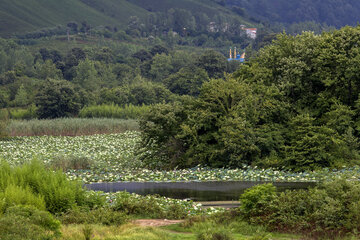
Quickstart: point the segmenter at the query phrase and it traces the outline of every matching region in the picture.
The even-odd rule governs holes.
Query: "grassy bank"
[[[43,120],[12,120],[9,124],[7,128],[7,132],[9,133],[9,136],[41,136],[45,135],[52,136],[72,136],[89,135],[98,134],[121,133],[127,131],[131,131],[138,130],[138,124],[136,120],[106,119],[108,118],[92,118],[88,119],[74,118],[61,118],[63,119]]]

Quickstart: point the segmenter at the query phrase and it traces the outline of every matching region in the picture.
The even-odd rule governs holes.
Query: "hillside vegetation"
[[[61,1],[51,0],[5,0],[0,2],[0,21],[5,24],[0,24],[0,31],[1,35],[10,35],[14,33],[26,31],[33,31],[40,28],[54,26],[72,21],[87,21],[91,24],[104,24],[108,23],[115,24],[115,20],[77,0],[65,0]]]
[[[356,0],[339,0],[335,1],[331,0],[298,0],[294,1],[282,0],[270,0],[266,1],[260,0],[227,0],[227,4],[244,8],[248,14],[259,19],[271,22],[278,22],[292,24],[290,23],[312,21],[319,23],[325,23],[337,27],[341,27],[347,25],[355,25],[359,22],[360,2]]]
[[[165,12],[173,8],[181,8],[195,13],[200,11],[212,17],[220,13],[234,18],[241,18],[224,7],[210,0],[196,0],[174,1],[165,0],[147,1],[106,0],[102,1],[88,0],[65,0],[61,1],[51,0],[5,0],[0,2],[0,36],[10,36],[16,34],[32,31],[47,27],[53,27],[59,25],[65,25],[70,22],[76,22],[80,23],[85,22],[93,27],[102,25],[122,28],[127,25],[131,16],[135,16],[141,19],[145,19],[150,12]]]

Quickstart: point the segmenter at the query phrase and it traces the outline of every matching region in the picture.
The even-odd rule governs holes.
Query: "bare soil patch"
[[[153,227],[157,227],[164,226],[181,223],[185,221],[183,220],[176,220],[158,219],[140,219],[133,221],[133,223],[140,226]]]

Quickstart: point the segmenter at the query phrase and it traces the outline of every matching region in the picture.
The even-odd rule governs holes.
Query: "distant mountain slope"
[[[245,9],[249,15],[266,21],[273,22],[292,23],[296,22],[313,21],[320,23],[325,23],[332,26],[341,27],[347,25],[356,25],[360,20],[360,0],[226,0],[227,5],[234,5]]]
[[[231,11],[210,0],[128,0],[128,1],[141,7],[151,12],[161,11],[163,12],[168,10],[172,8],[179,8],[188,10],[192,12],[193,14],[197,12],[201,12],[205,13],[210,17],[220,12],[225,13],[231,14]]]
[[[23,33],[36,30],[47,27],[53,27],[57,25],[65,25],[70,22],[74,21],[80,23],[85,21],[93,26],[105,25],[116,26],[126,26],[131,16],[137,16],[141,19],[145,19],[150,12],[165,12],[172,8],[179,8],[189,10],[192,14],[199,13],[204,13],[211,18],[218,14],[229,17],[241,19],[241,22],[247,25],[253,25],[253,24],[237,15],[229,9],[215,2],[217,0],[0,0],[0,36],[10,36],[17,33]]]
[[[140,15],[146,14],[146,10],[144,10],[123,0],[103,0],[99,1],[83,0],[85,1],[77,0],[0,0],[0,35],[5,36],[24,31],[32,31],[40,28],[54,26],[61,24],[65,24],[71,21],[81,22],[85,20],[92,25],[118,25],[127,19],[132,15],[136,13]],[[102,7],[98,6],[101,2]]]
[[[129,2],[125,0],[80,0],[80,1],[105,15],[106,15],[116,20],[117,24],[124,25],[127,23],[130,16],[137,16],[141,18],[144,18],[148,13],[148,11]]]

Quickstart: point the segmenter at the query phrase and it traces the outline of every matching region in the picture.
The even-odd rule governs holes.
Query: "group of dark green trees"
[[[106,46],[79,48],[75,47],[65,52],[54,49],[42,48],[34,51],[32,48],[19,45],[12,40],[0,39],[0,108],[36,108],[37,118],[52,118],[76,116],[81,108],[85,106],[103,104],[115,104],[121,106],[130,105],[147,105],[165,102],[171,102],[183,95],[197,96],[202,83],[214,77],[219,78],[223,77],[225,72],[234,72],[241,64],[233,62],[229,64],[223,55],[213,50],[191,52],[187,50],[174,50],[158,44],[143,48],[133,44],[129,43],[111,41],[112,45]]]
[[[183,97],[176,102],[154,106],[141,123],[143,133],[144,159],[154,167],[191,167],[199,164],[215,167],[239,167],[250,164],[266,167],[282,167],[298,171],[315,169],[324,167],[339,168],[353,165],[359,161],[360,92],[360,27],[346,27],[340,30],[325,33],[318,35],[308,32],[295,36],[280,34],[274,42],[260,51],[257,57],[251,60],[232,75],[210,81],[203,84],[198,97]]]

